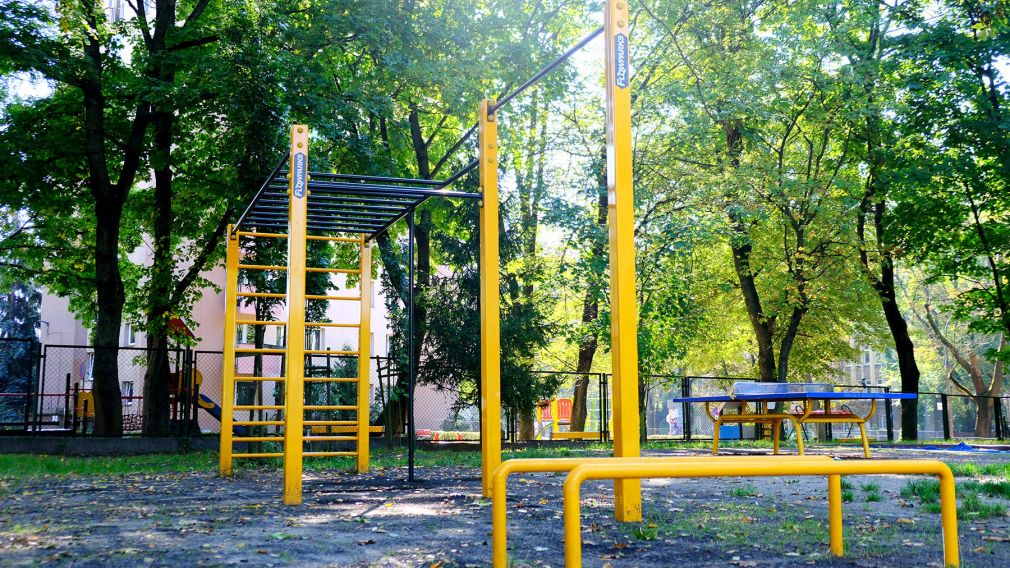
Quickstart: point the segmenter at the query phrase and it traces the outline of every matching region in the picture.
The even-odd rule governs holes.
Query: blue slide
[[[199,396],[200,400],[198,402],[199,406],[208,412],[213,417],[220,422],[222,414],[220,406],[207,396],[201,393]],[[245,428],[241,426],[233,426],[233,434],[239,436],[245,436],[246,432]]]

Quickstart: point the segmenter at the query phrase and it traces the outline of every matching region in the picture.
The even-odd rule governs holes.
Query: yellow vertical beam
[[[227,229],[226,258],[225,306],[221,408],[221,422],[219,461],[219,473],[223,476],[230,476],[232,472],[232,429],[235,388],[234,384],[235,368],[235,354],[239,245],[238,236],[233,234],[231,224]]]
[[[363,235],[360,247],[360,315],[358,351],[358,380],[357,387],[358,391],[357,418],[357,473],[366,473],[369,467],[370,367],[370,309],[372,294],[371,269],[371,243],[365,242]]]
[[[483,495],[490,498],[492,474],[501,462],[501,376],[499,257],[499,218],[497,125],[495,117],[488,114],[489,100],[482,100],[479,109],[479,181],[482,194],[479,217],[480,245],[481,379],[481,454]]]
[[[305,307],[306,241],[308,182],[308,127],[304,125],[292,125],[289,171],[289,216],[288,239],[287,302],[288,311],[285,395],[284,438],[284,469],[283,502],[288,505],[299,505],[302,500],[305,340]]]
[[[639,434],[637,324],[634,236],[634,207],[633,194],[629,25],[627,0],[607,0],[604,18],[606,85],[606,133],[610,255],[610,279],[613,388],[614,456],[619,457],[636,457],[640,455]],[[641,487],[638,479],[617,479],[615,483],[615,516],[620,522],[641,522]]]

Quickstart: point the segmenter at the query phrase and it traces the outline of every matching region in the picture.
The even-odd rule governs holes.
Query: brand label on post
[[[615,37],[614,47],[615,67],[615,83],[618,88],[627,88],[629,79],[629,46],[627,36],[619,33]]]
[[[307,160],[306,156],[303,152],[299,152],[294,155],[293,164],[293,170],[292,191],[294,197],[300,199],[305,197],[307,172]]]

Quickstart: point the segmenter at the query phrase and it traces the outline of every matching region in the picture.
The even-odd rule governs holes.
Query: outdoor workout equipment
[[[482,494],[491,496],[491,475],[501,461],[498,164],[497,111],[602,33],[605,41],[607,178],[609,213],[614,455],[626,457],[639,456],[637,317],[635,296],[634,224],[633,209],[629,23],[626,1],[607,0],[603,25],[517,88],[496,101],[481,101],[476,124],[449,150],[451,154],[477,131],[479,156],[445,181],[309,171],[308,126],[294,125],[289,150],[228,234],[220,474],[231,475],[233,458],[284,458],[284,503],[301,503],[302,458],[313,455],[355,455],[359,473],[368,469],[368,297],[371,240],[404,218],[408,225],[408,353],[413,353],[413,213],[429,197],[477,199],[480,203],[481,419]],[[358,378],[333,377],[326,380],[357,384],[357,406],[312,408],[304,403],[304,383],[317,379],[305,377],[305,357],[314,353],[303,345],[305,327],[349,325],[359,329],[358,350],[346,352],[359,358]],[[306,267],[306,240],[357,242],[362,257],[358,270],[341,270]],[[306,295],[305,271],[359,273],[362,284],[361,295],[350,297]],[[239,237],[287,239],[288,257],[285,266],[241,265]],[[327,324],[303,321],[306,300],[361,301],[361,318],[359,324]],[[303,443],[316,441],[317,436],[305,437],[304,428],[319,425],[354,425],[357,434],[345,437],[327,436],[325,441],[356,441],[355,452],[305,452]],[[286,348],[236,348],[236,327],[241,325],[285,325],[287,342]],[[287,301],[287,321],[237,321],[237,299],[250,297],[274,298]],[[235,383],[255,380],[284,386],[284,405],[235,405]],[[286,369],[282,376],[264,377],[236,376],[235,357],[242,352],[284,356]],[[256,292],[239,289],[239,270],[287,271],[287,293]],[[636,479],[615,482],[615,514],[619,521],[641,520],[640,484]],[[408,423],[409,479],[413,479],[414,430],[413,394],[416,371],[409,356]],[[234,425],[280,427],[284,436],[236,437],[231,432]],[[479,173],[480,194],[445,189],[476,168]],[[233,452],[234,443],[281,442],[284,452]],[[233,419],[235,410],[272,410],[283,415],[277,420],[243,421]],[[303,419],[309,409],[354,413],[354,420],[313,421]]]
[[[769,424],[772,430],[774,454],[778,454],[782,422],[792,422],[796,434],[798,453],[803,456],[805,450],[802,433],[802,424],[845,424],[856,425],[860,431],[864,455],[867,459],[871,458],[865,423],[875,415],[877,400],[891,400],[914,399],[918,396],[914,393],[856,392],[834,391],[834,385],[823,383],[770,383],[736,382],[732,394],[678,398],[672,399],[673,403],[704,403],[706,414],[714,424],[712,453],[718,454],[721,426],[725,424]],[[870,400],[870,410],[864,415],[857,414],[847,407],[832,409],[831,402],[839,400]],[[776,412],[770,409],[770,405],[777,402],[802,402],[785,412]],[[716,417],[711,407],[714,403],[723,405]],[[823,409],[815,409],[814,405],[820,400]],[[729,408],[737,409],[738,413],[726,413]]]
[[[826,460],[817,456],[797,457],[790,458],[729,460],[725,458],[707,458],[689,462],[672,458],[652,460],[640,459],[610,459],[605,463],[586,463],[571,469],[563,485],[564,509],[565,560],[567,568],[578,568],[582,567],[581,542],[580,489],[583,482],[590,479],[621,479],[776,476],[826,476],[828,480],[830,551],[836,556],[843,557],[842,504],[841,475],[930,475],[939,478],[940,507],[945,567],[960,566],[955,485],[953,474],[947,465],[937,460],[903,460],[851,461]],[[495,566],[506,566],[496,562]]]
[[[493,567],[507,567],[507,510],[506,501],[508,476],[515,473],[569,472],[584,464],[605,464],[616,463],[616,458],[550,458],[516,459],[504,461],[493,473],[492,516],[492,549]],[[644,463],[674,463],[678,464],[691,463],[745,463],[770,459],[759,457],[723,457],[719,458],[692,456],[667,457],[624,458],[620,461],[632,461]],[[805,457],[790,456],[775,459],[788,461],[800,459],[831,460],[828,456]]]

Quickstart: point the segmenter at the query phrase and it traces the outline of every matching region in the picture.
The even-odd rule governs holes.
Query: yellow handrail
[[[515,459],[502,462],[494,471],[491,482],[492,490],[493,565],[497,567],[507,567],[507,519],[506,496],[507,478],[511,473],[567,472],[581,465],[598,463],[602,464],[613,463],[615,459],[640,461],[646,463],[660,462],[667,463],[683,463],[695,461],[706,462],[725,462],[742,460],[769,459],[762,456],[730,456],[718,457],[696,456],[665,456],[663,457],[627,458],[602,457],[598,458],[549,458]],[[830,460],[830,456],[784,456],[776,458],[786,464],[794,460],[808,459],[819,460]]]
[[[829,476],[829,510],[831,553],[842,557],[844,550],[842,541],[840,475],[873,475],[886,474],[909,475],[936,475],[940,482],[940,502],[945,566],[958,567],[960,563],[957,528],[956,495],[953,474],[947,465],[937,460],[906,460],[850,461],[820,460],[809,457],[785,461],[781,458],[770,460],[747,459],[739,460],[654,460],[647,462],[642,460],[613,458],[607,463],[586,463],[573,468],[563,484],[564,527],[566,567],[581,568],[580,488],[583,482],[590,479],[613,479],[781,476]]]

